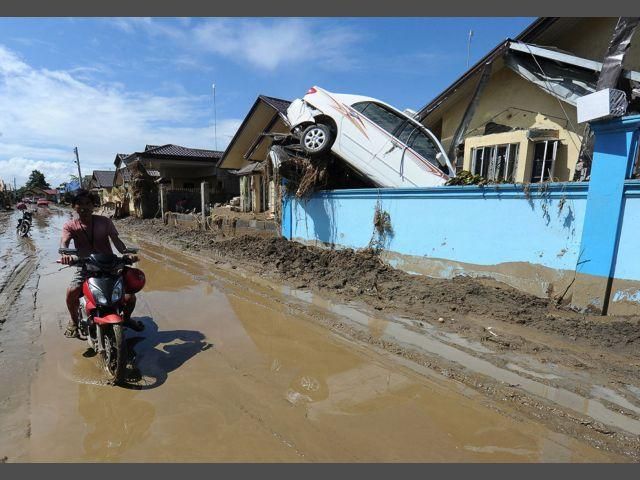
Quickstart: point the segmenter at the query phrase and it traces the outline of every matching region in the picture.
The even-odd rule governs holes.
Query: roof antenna
[[[467,69],[469,68],[470,56],[470,52],[471,42],[473,34],[473,30],[469,30],[468,39],[468,44],[467,61],[466,65]]]
[[[214,118],[214,148],[217,152],[217,123],[216,102],[216,94],[215,83],[212,84],[213,96]]]

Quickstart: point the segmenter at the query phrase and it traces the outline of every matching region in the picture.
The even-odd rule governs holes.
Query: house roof
[[[126,158],[130,156],[130,154],[118,153],[117,153],[113,163],[117,167],[115,168],[119,168],[122,162],[123,163],[124,162]]]
[[[147,145],[144,152],[140,152],[139,155],[146,156],[157,156],[179,158],[199,159],[206,160],[206,159],[219,160],[222,156],[224,152],[220,151],[191,148],[170,144],[165,144],[167,145],[157,146]]]
[[[255,173],[261,173],[264,169],[264,162],[252,162],[238,170],[230,172],[234,174],[234,175],[241,176],[249,175]]]
[[[123,182],[129,182],[131,179],[131,174],[128,168],[124,167],[117,170],[115,176],[119,175],[123,178]],[[114,180],[115,182],[115,177]]]
[[[290,104],[290,101],[264,95],[259,95],[232,139],[217,165],[220,168],[234,170],[240,169],[246,166],[248,162],[264,160],[266,155],[265,150],[267,143],[261,133],[268,133],[278,131],[278,133],[288,133],[284,120],[287,108]]]
[[[55,189],[45,189],[43,190],[46,194],[51,195],[57,195],[58,193],[59,192]]]
[[[96,185],[97,187],[108,188],[113,187],[114,178],[115,174],[115,171],[111,171],[93,170],[93,179],[95,179]]]
[[[286,114],[287,109],[291,103],[290,101],[277,98],[263,95],[259,95],[258,99],[259,98],[270,105],[279,112],[283,114]]]

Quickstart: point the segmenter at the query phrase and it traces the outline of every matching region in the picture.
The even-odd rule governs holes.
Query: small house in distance
[[[115,171],[111,170],[94,170],[89,185],[90,190],[98,194],[101,205],[109,202],[113,202],[112,193],[114,182]]]
[[[291,102],[281,99],[263,95],[259,95],[219,161],[218,167],[233,172],[239,180],[239,185],[241,201],[241,210],[247,212],[251,211],[256,213],[266,211],[274,211],[277,195],[273,172],[267,160],[269,149],[272,143],[269,134],[289,134],[289,129],[285,121],[287,109]]]
[[[154,178],[159,188],[163,189],[167,203],[166,210],[175,210],[177,201],[184,201],[193,208],[200,208],[200,190],[202,182],[207,182],[208,188],[209,203],[224,202],[239,194],[239,179],[226,170],[218,168],[217,164],[221,157],[223,152],[211,150],[199,149],[170,144],[160,146],[146,145],[143,151],[133,153],[128,155],[122,154],[117,154],[114,162],[116,168],[115,183],[119,190],[124,190],[124,194],[131,204],[128,211],[134,211],[133,206],[134,198],[131,190],[132,170],[134,164],[137,172],[144,171],[145,175]]]

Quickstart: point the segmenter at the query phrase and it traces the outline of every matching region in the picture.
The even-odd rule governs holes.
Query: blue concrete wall
[[[633,280],[640,280],[640,182],[628,182],[625,183],[622,222],[620,230],[620,236],[615,261],[614,273],[613,276],[618,279]]]
[[[374,236],[373,217],[377,202],[390,216],[393,233],[385,244],[386,250],[408,256],[449,260],[479,265],[497,265],[507,262],[526,262],[555,269],[574,271],[580,252],[580,242],[585,211],[588,184],[573,183],[569,184],[549,184],[542,192],[534,185],[527,194],[522,186],[506,185],[483,187],[443,187],[420,189],[375,189],[322,192],[306,200],[287,199],[283,211],[283,235],[294,240],[320,243],[342,247],[365,248]]]
[[[576,308],[606,313],[611,299],[618,312],[635,314],[640,303],[640,258],[637,245],[640,238],[640,182],[628,179],[636,161],[640,134],[640,114],[596,122],[590,125],[596,136],[590,182],[540,185],[531,185],[526,192],[523,186],[505,185],[482,187],[440,187],[428,189],[374,189],[322,192],[304,200],[285,198],[281,231],[285,237],[300,241],[339,247],[364,248],[377,238],[372,219],[377,207],[389,214],[393,233],[386,238],[383,247],[389,258],[403,268],[411,264],[420,264],[421,273],[447,276],[454,272],[488,274],[517,286],[532,290],[541,286],[561,286],[565,292],[572,286],[571,305]]]

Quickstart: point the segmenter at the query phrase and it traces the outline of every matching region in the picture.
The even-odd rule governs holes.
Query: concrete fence
[[[488,276],[542,297],[552,296],[581,309],[621,314],[640,313],[640,258],[636,251],[640,232],[640,181],[628,180],[636,157],[640,115],[591,125],[597,139],[590,183],[553,183],[549,184],[448,187],[405,189],[369,189],[320,192],[307,199],[285,198],[282,211],[282,234],[289,239],[331,248],[362,248],[373,246],[381,249],[382,255],[391,265],[412,273],[448,278],[458,275]]]

